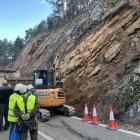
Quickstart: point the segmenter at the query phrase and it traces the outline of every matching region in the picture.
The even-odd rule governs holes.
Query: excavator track
[[[40,109],[38,114],[37,115],[37,121],[42,122],[48,121],[50,118],[50,111],[46,109]]]
[[[39,111],[39,113],[37,115],[37,121],[42,122],[48,121],[50,118],[50,111],[47,109],[42,109],[42,107]],[[63,110],[64,115],[68,116],[72,116],[75,115],[75,108],[71,106],[67,105],[64,104],[61,109],[62,112]]]
[[[64,115],[68,116],[72,116],[75,115],[75,111],[76,112],[74,107],[67,105],[64,104],[63,107],[64,105]]]

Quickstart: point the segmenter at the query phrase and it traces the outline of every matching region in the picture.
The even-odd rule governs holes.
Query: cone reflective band
[[[98,119],[96,109],[96,105],[94,103],[93,107],[93,111],[92,122],[94,124],[98,124]]]
[[[112,108],[112,106],[110,106],[109,120],[108,129],[112,129],[113,130],[117,129],[117,127],[116,122],[114,118],[114,114]]]
[[[88,110],[87,103],[85,103],[84,116],[84,121],[88,121],[89,119]]]
[[[88,114],[88,109],[89,108],[85,107],[85,114]]]
[[[113,112],[110,112],[110,116],[109,120],[114,120],[114,116]]]
[[[93,116],[97,116],[97,113],[95,108],[93,108]]]

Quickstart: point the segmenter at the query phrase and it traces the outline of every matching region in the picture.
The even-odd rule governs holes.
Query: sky
[[[24,39],[25,35],[25,30],[31,28],[40,23],[41,20],[46,19],[49,14],[50,16],[51,10],[51,5],[50,5],[44,0],[0,0],[0,39],[2,39],[6,38],[13,41],[15,40],[17,36],[23,37]]]

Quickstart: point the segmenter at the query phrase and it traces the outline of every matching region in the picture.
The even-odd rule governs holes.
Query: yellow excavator
[[[49,69],[38,69],[34,70],[34,85],[37,92],[38,97],[38,101],[41,107],[40,112],[37,116],[38,121],[44,121],[49,120],[51,112],[58,112],[58,111],[63,113],[63,114],[67,116],[71,116],[75,114],[75,108],[71,106],[67,105],[65,105],[65,95],[63,89],[63,82],[61,82],[60,71],[60,59],[58,53],[54,60],[51,64],[51,68]],[[56,75],[57,72],[57,77]]]

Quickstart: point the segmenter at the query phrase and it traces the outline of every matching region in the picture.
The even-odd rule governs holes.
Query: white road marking
[[[132,135],[134,135],[140,137],[140,134],[138,133],[137,133],[130,131],[121,129],[117,129],[117,131],[118,131]],[[75,119],[78,120],[82,120],[82,119],[74,116],[72,117],[70,117]],[[98,125],[103,127],[107,127],[107,125],[103,124],[98,124]]]
[[[134,135],[140,137],[140,134],[133,132],[121,129],[119,129],[117,130],[128,134]]]
[[[38,131],[38,134],[47,140],[54,140],[54,139],[44,133],[40,131]]]
[[[78,120],[82,120],[82,119],[74,116],[70,117]]]
[[[103,127],[107,127],[107,125],[103,124],[97,124]]]

